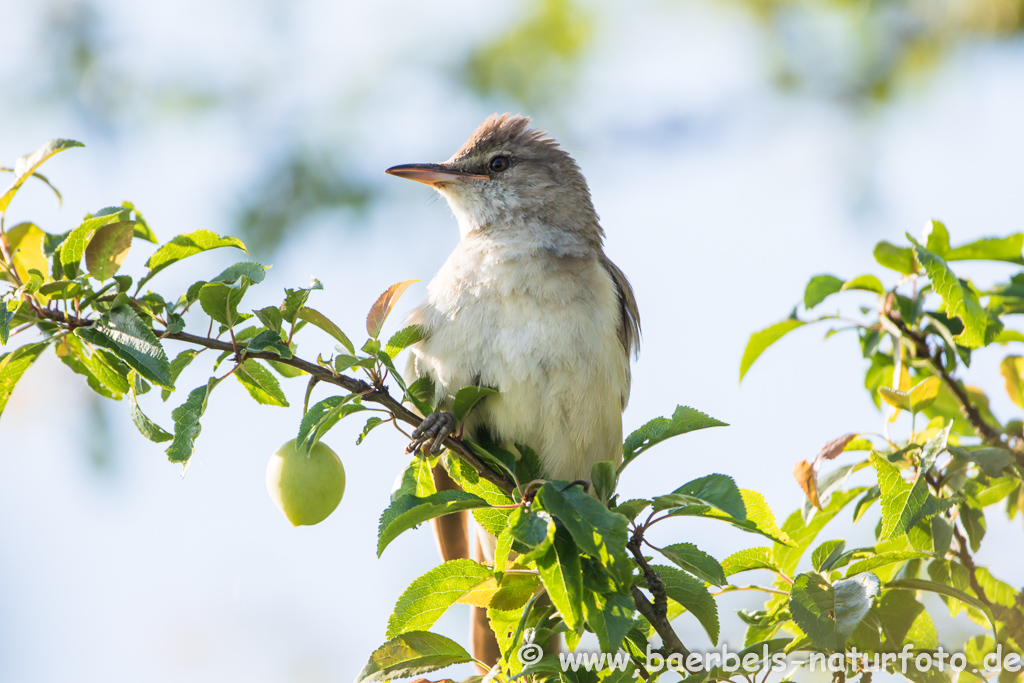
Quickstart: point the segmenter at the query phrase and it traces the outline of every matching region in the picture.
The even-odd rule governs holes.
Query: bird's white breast
[[[600,460],[618,460],[621,456],[621,413],[629,392],[629,359],[618,338],[620,307],[614,282],[596,256],[565,258],[505,239],[499,242],[471,234],[463,239],[428,288],[427,301],[413,313],[412,320],[424,326],[427,337],[412,348],[411,376],[431,375],[436,384],[440,405],[448,405],[458,388],[473,384],[495,387],[500,394],[488,398],[477,412],[476,423],[484,422],[499,441],[528,445],[538,453],[551,479],[589,479],[591,463]]]

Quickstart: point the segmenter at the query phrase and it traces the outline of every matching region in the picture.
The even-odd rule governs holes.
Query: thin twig
[[[423,418],[410,410],[392,396],[383,388],[378,389],[362,380],[339,374],[308,361],[296,357],[286,358],[272,352],[247,352],[245,357],[257,359],[272,360],[301,370],[320,381],[338,386],[352,393],[360,394],[364,400],[380,404],[399,420],[418,427]],[[511,495],[515,487],[511,479],[491,469],[462,441],[453,437],[448,437],[443,441],[444,446],[473,469],[483,478],[489,481],[504,492]],[[171,332],[153,329],[156,336],[162,339],[170,339],[214,350],[231,352],[237,350],[232,344],[219,340],[183,332]],[[91,326],[94,321],[65,315],[56,311],[40,311],[42,316],[58,322],[75,326]]]

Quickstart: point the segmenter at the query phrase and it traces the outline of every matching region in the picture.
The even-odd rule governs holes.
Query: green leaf
[[[854,563],[847,569],[846,576],[848,578],[852,577],[862,572],[871,571],[881,567],[887,566],[892,564],[905,562],[912,559],[918,559],[928,557],[927,553],[912,551],[892,551],[881,553],[864,559]]]
[[[864,572],[855,577],[842,580],[835,583],[832,588],[835,596],[835,611],[836,631],[841,643],[850,637],[872,607],[874,598],[879,594],[881,583],[877,576],[869,572]]]
[[[960,508],[960,519],[963,525],[968,538],[969,544],[972,552],[978,552],[983,538],[987,529],[983,510],[967,505],[962,505]]]
[[[755,531],[783,546],[791,543],[790,537],[778,525],[774,514],[761,493],[748,489],[739,489],[746,514],[745,520],[733,516],[730,521],[735,525],[750,531]],[[718,514],[718,510],[712,510],[713,514]]]
[[[1015,460],[1011,452],[1004,448],[990,448],[968,449],[960,447],[951,447],[947,449],[950,454],[965,461],[977,463],[988,476],[995,478],[1001,477],[1005,468],[1013,465]]]
[[[842,291],[857,290],[869,291],[880,294],[884,293],[885,289],[882,283],[876,276],[868,274],[859,276],[848,281],[842,285]]]
[[[906,275],[912,274],[917,272],[917,266],[912,248],[900,247],[885,241],[881,241],[874,247],[874,256],[876,261],[882,266]]]
[[[404,349],[422,340],[424,336],[424,330],[422,326],[414,324],[406,327],[395,333],[388,341],[385,350],[386,353],[393,358]]]
[[[401,533],[426,521],[440,516],[471,509],[485,507],[489,503],[478,496],[458,490],[445,490],[424,498],[419,498],[409,495],[402,495],[395,499],[382,515],[379,524],[377,553],[379,557],[385,548]]]
[[[811,638],[817,648],[826,652],[835,652],[842,649],[844,639],[838,632],[836,617],[836,599],[834,589],[819,574],[806,573],[796,576],[791,589],[789,605],[793,620],[807,636]]]
[[[947,228],[941,221],[931,220],[925,228],[922,235],[922,239],[926,240],[925,248],[944,259],[950,248],[949,236]]]
[[[309,436],[311,446],[314,440],[318,440],[337,422],[340,409],[344,406],[355,400],[358,396],[354,394],[332,396],[324,399],[311,406],[303,416],[296,439],[296,444],[303,444]]]
[[[458,422],[462,422],[476,404],[488,396],[498,394],[497,390],[489,387],[467,386],[458,390],[454,398],[452,412]]]
[[[831,540],[823,543],[816,548],[812,553],[812,565],[816,571],[821,572],[829,570],[834,562],[842,555],[846,544],[844,540]]]
[[[139,431],[143,436],[151,441],[158,443],[169,441],[173,439],[173,435],[169,433],[151,420],[144,414],[138,404],[135,392],[133,390],[130,403],[129,401],[130,414],[133,422]]]
[[[612,509],[616,512],[625,516],[628,520],[633,521],[643,510],[652,505],[652,501],[645,499],[632,499],[616,504]]]
[[[769,347],[789,332],[802,326],[807,323],[794,318],[789,318],[766,328],[751,335],[743,354],[740,367],[740,381],[760,355]]]
[[[946,261],[973,260],[985,260],[1004,261],[1024,266],[1024,259],[1022,259],[1022,247],[1024,247],[1024,234],[1016,233],[1004,238],[987,238],[974,241],[949,250],[943,257]]]
[[[832,275],[819,275],[811,278],[805,290],[804,297],[804,305],[806,309],[810,310],[822,302],[829,296],[839,292],[843,288],[844,281]]]
[[[929,493],[923,477],[919,477],[913,484],[904,480],[898,468],[873,452],[870,457],[877,474],[881,494],[880,501],[882,513],[880,540],[896,538],[906,533],[917,520],[928,499]]]
[[[158,239],[141,214],[134,206],[131,202],[124,201],[121,206],[134,212],[133,229],[133,233],[134,237],[142,239],[154,244],[158,243]]]
[[[913,387],[909,392],[910,408],[910,412],[920,412],[928,408],[934,402],[938,395],[941,385],[941,381],[936,375],[925,379]]]
[[[914,244],[915,254],[931,281],[933,289],[941,298],[943,303],[942,310],[947,316],[959,318],[964,326],[964,330],[953,338],[957,343],[968,348],[978,348],[985,345],[986,329],[988,325],[988,317],[973,291],[959,280],[943,259],[924,248],[908,235],[908,239]]]
[[[148,260],[145,265],[150,269],[145,279],[147,281],[162,270],[188,257],[213,249],[225,247],[234,247],[248,253],[244,243],[235,237],[221,237],[207,230],[200,229],[190,233],[177,235],[169,242],[160,247]]]
[[[717,509],[702,505],[690,505],[671,511],[670,516],[697,516],[724,521],[743,531],[759,534],[777,543],[782,547],[792,545],[792,539],[777,526],[774,515],[761,494],[752,490],[742,489],[740,491],[746,511],[746,519],[738,519]]]
[[[96,232],[101,228],[111,224],[120,223],[130,223],[130,210],[117,207],[107,207],[89,216],[76,228],[69,233],[67,237],[60,245],[60,260],[65,272],[70,274],[67,267],[77,267],[84,255],[87,247]]]
[[[605,652],[618,652],[624,638],[634,625],[635,605],[631,595],[623,592],[603,593],[592,591],[585,591],[583,597],[583,612],[588,625],[597,635],[600,649]],[[632,681],[631,677],[625,680]]]
[[[238,307],[252,281],[243,276],[236,283],[230,284],[219,282],[212,282],[203,286],[199,292],[199,300],[204,311],[215,321],[228,327],[233,327],[250,316],[238,313]]]
[[[619,468],[619,473],[630,462],[643,452],[657,444],[675,436],[710,427],[725,426],[729,425],[690,407],[677,406],[671,418],[659,417],[651,420],[629,435],[625,440],[623,446],[623,461]]]
[[[474,661],[471,657],[461,646],[449,639],[433,633],[420,631],[413,631],[396,636],[372,653],[368,662],[357,676],[356,683],[366,683],[407,677],[436,670],[451,665]]]
[[[263,308],[253,311],[256,316],[265,327],[280,334],[282,330],[283,318],[280,308],[273,306]],[[277,340],[280,341],[280,336]]]
[[[49,342],[39,342],[22,346],[0,356],[0,414],[1,416],[17,383],[24,373],[39,356],[47,346]]]
[[[9,340],[10,330],[10,323],[14,317],[14,311],[8,310],[7,301],[0,300],[0,346],[3,346],[7,344]]]
[[[196,388],[191,391],[185,403],[172,410],[172,418],[174,422],[174,439],[166,451],[169,461],[187,463],[194,451],[194,443],[201,431],[200,419],[206,410],[208,399],[210,394],[219,381],[216,377],[211,377],[206,384]]]
[[[493,572],[483,565],[468,559],[457,559],[438,566],[413,581],[400,597],[388,621],[386,637],[392,638],[402,633],[429,629],[443,613],[465,593],[472,588],[493,576]]]
[[[508,531],[514,543],[521,544],[519,551],[528,561],[545,554],[553,541],[556,530],[556,526],[552,518],[547,512],[518,507],[512,511],[508,521]]]
[[[712,474],[690,481],[666,496],[658,496],[654,498],[654,510],[661,510],[693,504],[706,505],[720,510],[734,519],[742,521],[748,519],[742,495],[732,478],[721,474]]]
[[[311,292],[322,290],[324,286],[315,278],[311,278],[310,286],[306,288],[290,289],[285,289],[285,300],[281,305],[280,309],[283,320],[294,326],[299,318],[299,314],[305,305]]]
[[[897,409],[911,411],[911,403],[910,396],[908,391],[900,391],[884,385],[878,388],[878,394],[886,403]]]
[[[372,339],[377,339],[386,320],[399,298],[409,286],[419,280],[409,280],[394,284],[381,294],[371,308],[367,316],[366,325],[367,332]]]
[[[79,281],[73,280],[57,280],[59,281],[49,282],[38,287],[39,294],[55,299],[70,299],[81,295],[83,291],[83,286]],[[33,273],[33,281],[38,283],[43,280],[35,274],[35,270]],[[27,288],[30,292],[31,288],[31,284]]]
[[[489,505],[509,505],[515,502],[497,486],[483,478],[473,469],[465,465],[458,459],[446,454],[444,458],[444,466],[451,476],[464,491],[474,494],[484,499]],[[473,515],[476,521],[489,533],[495,536],[500,535],[507,527],[511,510],[498,508],[480,508],[473,510]]]
[[[701,580],[716,586],[724,586],[727,582],[723,567],[716,559],[699,549],[692,543],[678,543],[661,548],[660,552],[673,563],[692,574]]]
[[[900,590],[885,591],[882,596],[877,610],[886,639],[886,643],[897,649],[907,642],[918,647],[927,648],[928,645],[908,638],[915,620],[923,613],[927,616],[924,606],[915,599],[914,593]]]
[[[110,350],[147,380],[166,389],[174,389],[169,363],[165,353],[153,332],[128,305],[120,305],[113,308],[104,316],[90,327],[77,328],[74,333],[91,344]]]
[[[172,384],[176,382],[181,373],[192,361],[200,352],[193,349],[186,349],[178,354],[169,365],[169,373]],[[161,398],[164,402],[170,397],[171,390],[164,388],[161,392]]]
[[[55,347],[55,352],[62,362],[75,372],[85,377],[91,389],[102,396],[114,400],[120,400],[129,389],[127,378],[120,370],[128,371],[127,366],[115,357],[107,358],[104,351],[96,350],[90,355],[82,341],[74,335],[67,335]]]
[[[583,617],[583,583],[579,552],[571,536],[564,530],[558,530],[554,535],[551,546],[537,561],[538,570],[552,603],[559,611],[570,630],[578,629]]]
[[[272,373],[256,360],[251,358],[246,360],[232,373],[257,403],[285,407],[289,405],[279,383]]]
[[[471,588],[458,599],[458,603],[484,608],[490,608],[505,610],[522,608],[531,598],[541,585],[541,579],[536,575],[528,574],[508,573],[500,576],[495,575]]]
[[[597,498],[603,502],[607,502],[611,497],[615,490],[617,480],[616,471],[616,464],[610,460],[595,461],[591,466],[590,481],[594,488],[594,492]]]
[[[303,307],[298,311],[298,319],[304,320],[312,324],[326,332],[336,340],[351,353],[355,353],[354,346],[347,336],[331,321],[323,314],[313,308]]]
[[[955,599],[980,611],[986,616],[991,626],[995,629],[995,620],[989,608],[979,600],[963,591],[945,584],[927,580],[914,578],[902,578],[885,584],[886,590],[921,590],[934,593]]]
[[[739,573],[759,569],[766,569],[777,573],[779,571],[774,562],[771,549],[767,547],[756,547],[739,551],[726,558],[722,563],[722,568],[726,577]]]
[[[937,431],[926,443],[920,453],[919,458],[920,469],[926,473],[932,468],[938,457],[942,453],[946,450],[950,431],[952,427],[952,420],[942,428]]]
[[[659,565],[652,565],[652,569],[658,573],[665,587],[666,595],[680,604],[696,617],[706,632],[713,644],[717,645],[720,627],[717,606],[714,599],[702,582],[679,570],[669,566]]]
[[[626,518],[609,510],[597,500],[582,491],[579,486],[573,486],[562,492],[553,483],[544,483],[535,500],[568,530],[580,550],[600,561],[620,584],[628,585],[633,567],[625,552],[627,536],[627,522]]]
[[[245,277],[252,281],[250,284],[260,284],[265,278],[266,272],[270,267],[254,261],[243,261],[228,267],[209,282],[222,282],[228,284],[236,282]]]
[[[831,497],[829,503],[819,510],[806,522],[800,511],[792,513],[783,524],[780,530],[790,542],[789,545],[777,545],[773,547],[773,556],[776,566],[791,577],[795,571],[800,559],[825,525],[850,502],[863,492],[865,488],[836,491]],[[751,515],[751,506],[748,500],[748,515]]]
[[[20,223],[6,232],[6,237],[14,268],[23,283],[28,282],[31,270],[36,270],[45,274],[49,268],[49,262],[44,253],[44,247],[47,235],[35,225],[30,223]],[[0,278],[9,279],[5,272],[0,271]]]
[[[356,445],[360,445],[369,433],[376,427],[385,422],[382,418],[374,416],[368,419],[356,441]]]
[[[1016,355],[1011,355],[1004,358],[1000,365],[1000,372],[1004,379],[1007,393],[1015,405],[1024,409],[1024,380],[1021,379],[1024,374],[1024,358]]]
[[[293,359],[292,349],[283,341],[279,332],[272,330],[264,329],[245,344],[246,351],[252,353],[267,352],[276,354],[284,359]],[[285,377],[293,377],[301,375],[303,371],[293,367],[279,363],[276,365],[286,368],[290,368],[295,372],[281,372],[280,367],[275,366],[276,361],[267,361]]]
[[[33,154],[21,157],[16,162],[14,171],[15,178],[0,197],[0,213],[5,213],[14,196],[25,181],[34,174],[41,164],[54,155],[61,151],[74,147],[85,147],[82,143],[73,140],[63,139],[55,139],[47,142]]]
[[[105,225],[97,230],[90,240],[85,252],[86,263],[90,274],[98,280],[105,280],[111,278],[120,268],[126,259],[131,245],[134,232],[132,221],[120,221]]]
[[[948,553],[951,545],[953,530],[952,524],[943,517],[938,515],[931,518],[931,531],[932,549],[936,556],[943,557]]]

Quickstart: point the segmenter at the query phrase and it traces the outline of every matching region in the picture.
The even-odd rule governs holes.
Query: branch
[[[957,548],[956,553],[962,564],[968,571],[969,581],[979,600],[991,609],[994,605],[988,598],[983,588],[976,577],[975,572],[977,568],[969,551],[969,544],[955,523],[952,524],[954,537],[957,542]]]
[[[336,373],[332,370],[296,357],[285,358],[270,352],[247,352],[243,350],[241,354],[248,358],[271,360],[300,369],[318,381],[336,385],[354,394],[360,394],[361,400],[377,403],[393,414],[398,419],[415,427],[421,423],[423,418],[410,410],[389,394],[386,386],[376,387],[364,381]],[[511,494],[515,487],[513,481],[489,468],[468,446],[459,439],[450,436],[442,443],[453,453],[472,468],[483,478],[489,481],[506,493]],[[170,333],[154,329],[154,334],[163,339],[170,339],[218,351],[236,352],[236,348],[231,343],[183,332]],[[94,321],[80,318],[45,308],[41,313],[45,317],[66,325],[70,328],[91,326]]]
[[[650,622],[662,639],[664,647],[672,653],[676,653],[682,656],[684,660],[689,656],[690,652],[681,641],[664,614],[658,615],[655,611],[654,607],[638,586],[634,585],[631,588],[631,593],[638,611]]]
[[[690,652],[681,641],[667,618],[667,597],[663,583],[658,575],[647,562],[639,548],[643,538],[643,528],[639,526],[626,546],[644,574],[644,578],[654,598],[653,605],[635,584],[631,588],[631,593],[638,611],[650,622],[662,639],[664,648],[668,649],[668,654],[676,653],[682,656],[684,660],[689,656]]]
[[[991,446],[1005,446],[1000,432],[985,421],[980,412],[970,399],[960,382],[951,375],[943,363],[941,353],[937,349],[935,353],[930,352],[925,336],[909,328],[896,311],[887,305],[884,314],[902,333],[914,342],[917,356],[927,360],[937,374],[948,386],[957,400],[964,416],[978,435],[987,444]]]

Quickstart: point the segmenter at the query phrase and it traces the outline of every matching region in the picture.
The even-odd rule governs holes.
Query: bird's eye
[[[511,164],[509,157],[500,155],[491,159],[489,163],[489,169],[494,172],[502,172],[510,168]]]

